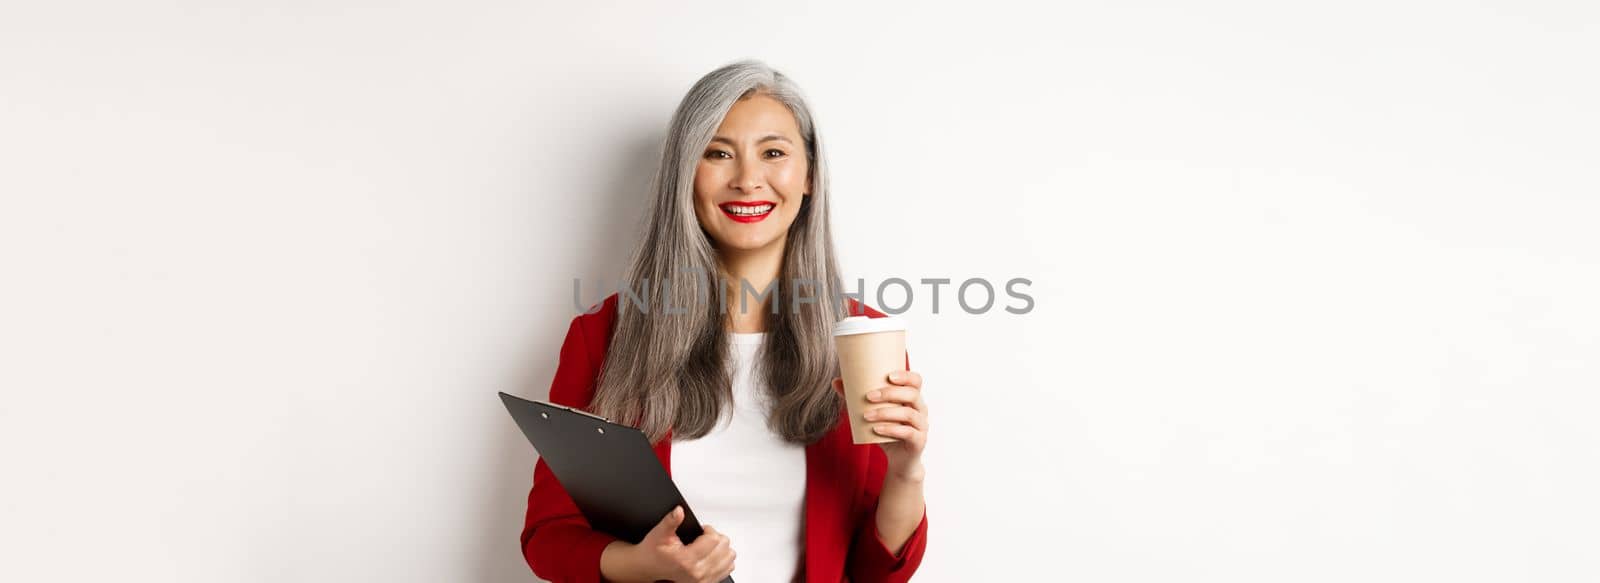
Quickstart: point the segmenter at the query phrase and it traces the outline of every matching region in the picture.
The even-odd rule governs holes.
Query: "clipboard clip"
[[[588,417],[602,421],[602,422],[611,423],[610,419],[580,409],[557,404],[548,402],[542,402],[549,406]]]

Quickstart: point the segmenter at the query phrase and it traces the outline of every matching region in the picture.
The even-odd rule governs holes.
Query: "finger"
[[[919,457],[926,446],[927,438],[927,432],[918,430],[905,425],[884,425],[872,427],[875,434],[893,438],[895,442],[880,444],[885,447],[896,444],[905,451]]]
[[[689,549],[695,558],[699,559],[708,555],[716,548],[718,544],[727,542],[727,537],[710,525],[703,525],[703,534],[697,538],[689,545]]]
[[[707,583],[719,583],[732,575],[736,568],[736,554],[730,548],[727,554],[720,563],[718,567],[712,570],[711,576],[706,579]]]
[[[869,402],[882,403],[898,403],[920,409],[920,389],[907,387],[886,387],[867,392],[867,398]]]
[[[647,535],[645,539],[661,539],[669,537],[676,540],[675,531],[684,519],[684,511],[680,504],[679,506],[674,506],[673,510],[669,511]]]
[[[707,548],[715,544],[717,538],[720,533],[712,526],[708,524],[702,524],[702,534],[694,540],[693,545],[699,545],[699,549]]]
[[[892,406],[869,410],[863,413],[863,418],[868,421],[893,421],[908,424],[919,430],[927,430],[926,418],[922,412],[912,407],[902,406]]]
[[[897,371],[889,373],[888,378],[889,382],[898,385],[921,388],[923,381],[922,377],[918,372],[909,371]]]
[[[706,581],[713,583],[719,583],[732,573],[737,553],[732,549],[730,540],[730,545],[721,549],[706,560],[705,566],[708,577]]]
[[[879,424],[873,426],[873,431],[877,434],[895,438],[912,445],[920,447],[924,440],[924,432],[912,426],[900,424]]]
[[[721,566],[725,556],[731,552],[731,542],[724,536],[719,534],[708,536],[703,536],[702,539],[707,539],[707,545],[699,549],[691,549],[692,564],[691,571],[701,576],[705,576]],[[697,539],[694,544],[700,544],[701,539]]]

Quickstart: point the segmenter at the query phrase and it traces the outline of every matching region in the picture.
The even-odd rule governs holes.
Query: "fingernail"
[[[881,392],[876,390],[871,391],[866,395],[868,400],[878,400],[881,396]]]
[[[906,375],[902,372],[895,371],[897,372],[891,372],[889,375],[890,380],[897,381],[903,380]]]

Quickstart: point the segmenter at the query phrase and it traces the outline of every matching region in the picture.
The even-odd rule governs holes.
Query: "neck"
[[[773,285],[781,270],[785,241],[781,239],[775,243],[766,247],[750,250],[725,250],[718,252],[727,281],[727,319],[730,331],[741,333],[766,332],[767,319],[773,303],[779,300],[784,292]],[[757,303],[757,297],[771,285],[773,290],[761,301]],[[753,291],[745,291],[746,282]],[[741,310],[741,303],[745,304]]]

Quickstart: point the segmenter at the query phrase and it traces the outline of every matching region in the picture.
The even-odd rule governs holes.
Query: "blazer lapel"
[[[852,530],[844,523],[853,502],[853,494],[847,487],[850,483],[846,469],[839,465],[846,460],[838,450],[837,438],[841,434],[836,431],[806,447],[806,490],[804,536],[805,548],[805,582],[810,583],[836,583],[843,578],[844,559],[848,551]]]

